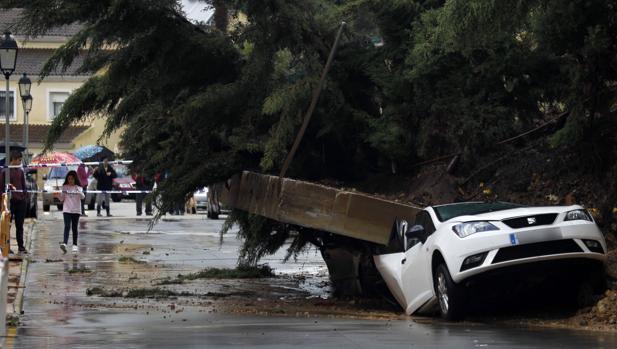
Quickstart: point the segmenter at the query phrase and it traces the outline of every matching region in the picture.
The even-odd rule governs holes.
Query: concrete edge
[[[30,262],[30,258],[32,254],[31,246],[32,248],[33,235],[36,231],[37,219],[33,219],[30,225],[30,228],[28,232],[25,237],[26,241],[25,242],[26,248],[30,254],[22,259],[22,263],[20,271],[20,278],[18,284],[19,288],[16,295],[15,300],[13,303],[13,311],[11,314],[19,316],[22,312],[23,302],[23,298],[26,286],[26,281],[28,269]]]

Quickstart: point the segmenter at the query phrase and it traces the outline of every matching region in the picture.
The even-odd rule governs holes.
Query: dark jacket
[[[97,180],[97,190],[103,190],[108,191],[113,189],[113,179],[117,177],[116,172],[111,165],[108,165],[107,170],[105,171],[104,165],[101,164],[98,168],[93,175]],[[110,176],[105,173],[110,171]]]
[[[16,190],[27,190],[24,171],[20,168],[10,168],[10,183],[14,186]],[[12,192],[11,197],[11,201],[25,201],[27,193],[23,192]],[[1,188],[0,192],[5,193],[5,176],[6,168],[0,174],[0,186]]]
[[[154,182],[147,177],[143,175],[141,175],[133,174],[132,176],[133,180],[135,180],[136,189],[141,190],[150,190],[153,188]]]

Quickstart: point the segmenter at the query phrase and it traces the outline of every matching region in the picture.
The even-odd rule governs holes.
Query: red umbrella
[[[40,165],[40,167],[45,167],[52,166],[56,164],[62,164],[66,165],[73,164],[80,164],[82,161],[74,155],[70,153],[60,152],[49,152],[47,153],[38,155],[32,159],[30,165]]]

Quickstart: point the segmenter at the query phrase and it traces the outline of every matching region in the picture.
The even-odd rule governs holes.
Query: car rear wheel
[[[446,265],[442,263],[436,269],[434,275],[434,286],[439,305],[439,307],[442,318],[451,321],[456,321],[462,319],[465,311],[464,306],[464,301],[465,297],[464,292],[464,288],[453,281]]]
[[[49,212],[50,210],[50,206],[49,204],[45,204],[43,205],[43,209],[45,212]]]
[[[63,210],[63,205],[62,204],[58,204],[57,207],[58,210],[61,211]]]
[[[121,197],[119,194],[112,194],[111,197],[112,201],[115,202],[120,202],[122,198]]]

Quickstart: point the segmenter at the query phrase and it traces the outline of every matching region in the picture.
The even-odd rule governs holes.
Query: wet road
[[[235,294],[240,301],[244,296],[254,302],[267,298],[284,304],[286,297],[328,297],[329,289],[307,281],[324,282],[325,266],[316,251],[310,251],[297,261],[282,265],[283,252],[266,260],[276,271],[286,275],[275,279],[226,282],[201,282],[168,286],[173,290],[189,291],[199,297],[173,297],[164,299],[87,296],[86,290],[95,287],[114,290],[153,286],[153,281],[210,267],[234,267],[237,257],[239,243],[233,234],[225,237],[223,245],[219,246],[219,231],[222,221],[212,221],[199,217],[171,218],[158,224],[147,234],[148,220],[130,217],[131,205],[115,207],[120,217],[109,220],[90,218],[83,220],[78,255],[63,255],[58,247],[62,226],[58,213],[46,216],[39,220],[31,248],[32,255],[24,301],[24,312],[16,337],[7,339],[6,348],[235,348],[248,347],[271,348],[497,348],[617,348],[617,335],[610,334],[557,330],[514,328],[468,324],[447,324],[434,319],[374,320],[304,316],[280,317],[234,314],[225,311],[217,301],[204,295]],[[310,275],[307,279],[294,277],[300,274]]]

